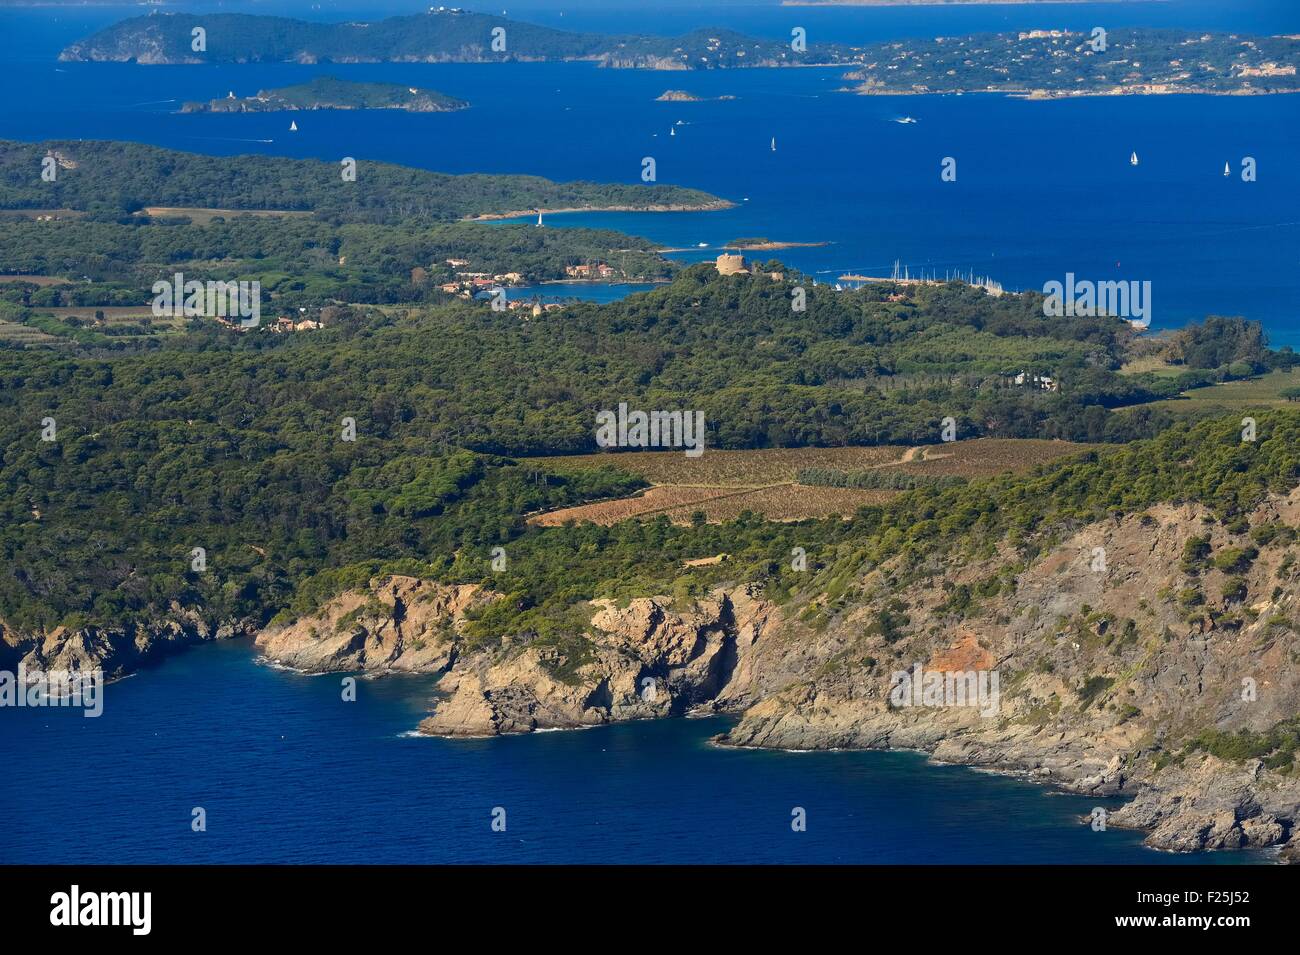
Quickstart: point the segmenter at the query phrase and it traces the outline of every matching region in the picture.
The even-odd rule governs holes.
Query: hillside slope
[[[797,52],[789,42],[750,37],[726,29],[702,29],[675,38],[655,35],[622,36],[576,33],[469,11],[432,8],[425,13],[366,22],[327,23],[257,15],[216,13],[199,15],[180,13],[155,14],[122,20],[66,48],[59,57],[65,61],[131,61],[143,64],[282,62],[480,62],[586,60],[612,67],[683,70],[848,62],[852,52],[843,45],[813,44]],[[204,31],[201,41],[195,38],[195,29]]]
[[[840,557],[820,560],[808,587],[784,601],[769,580],[732,584],[691,599],[663,595],[575,604],[576,625],[564,640],[541,639],[536,631],[468,626],[457,610],[404,626],[441,635],[418,669],[445,674],[441,698],[421,731],[442,735],[496,735],[704,711],[741,713],[740,722],[718,740],[727,745],[791,749],[908,748],[1101,797],[1134,797],[1107,822],[1150,830],[1149,844],[1173,850],[1278,846],[1295,855],[1300,783],[1293,769],[1300,738],[1300,494],[1294,444],[1300,418],[1279,413],[1262,420],[1259,441],[1243,442],[1225,421],[1016,477],[955,490],[913,494],[879,521],[873,533],[845,540]],[[367,646],[373,634],[401,633],[410,611],[388,596],[395,584],[381,579],[258,639],[276,659],[310,669],[393,668],[388,649],[375,665],[336,648]],[[919,667],[928,673],[992,675],[994,694],[974,704],[893,694],[901,675]],[[962,511],[961,499],[984,499],[987,520]],[[370,597],[367,623],[354,610]],[[310,662],[328,647],[327,663]]]

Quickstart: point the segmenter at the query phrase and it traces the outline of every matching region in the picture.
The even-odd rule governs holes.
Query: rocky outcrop
[[[1109,825],[1149,830],[1148,843],[1163,849],[1182,851],[1275,846],[1285,842],[1294,825],[1300,805],[1300,786],[1275,784],[1259,760],[1250,760],[1244,765],[1226,764],[1212,757],[1202,757],[1193,764],[1167,771],[1139,790],[1136,797],[1109,817]]]
[[[391,576],[373,580],[365,591],[349,591],[329,601],[319,612],[286,625],[270,627],[258,634],[255,645],[272,661],[309,672],[358,671],[444,672],[456,659],[466,612],[500,596],[482,591],[475,585],[445,585],[405,576]]]
[[[583,625],[551,632],[487,633],[474,619],[500,593],[391,575],[334,598],[312,615],[261,631],[255,643],[270,660],[307,671],[423,672],[443,676],[421,733],[464,737],[586,727],[626,720],[718,712],[741,714],[718,744],[787,749],[915,749],[940,761],[1011,773],[1080,794],[1128,799],[1107,824],[1148,831],[1148,844],[1175,851],[1279,846],[1281,859],[1300,861],[1300,773],[1291,770],[1300,725],[1300,488],[1227,525],[1198,505],[1171,505],[1075,528],[1024,557],[1007,540],[974,556],[941,554],[921,567],[895,560],[864,572],[836,597],[809,592],[778,607],[755,585],[733,585],[688,602],[659,595],[581,605]],[[174,608],[169,621],[128,630],[60,629],[27,639],[0,625],[0,664],[26,660],[31,667],[125,671],[165,649],[231,634]],[[973,678],[966,700],[949,697],[954,673]],[[936,699],[926,697],[921,674],[940,674]]]
[[[1282,859],[1300,858],[1300,778],[1284,759],[1220,759],[1214,748],[1243,730],[1259,738],[1300,714],[1300,545],[1300,490],[1259,507],[1248,521],[1225,526],[1198,505],[1171,505],[1079,528],[1026,561],[1007,543],[977,559],[939,554],[927,568],[888,563],[861,575],[847,600],[812,594],[778,608],[754,586],[730,586],[684,606],[666,596],[586,605],[586,632],[544,637],[534,633],[469,637],[468,614],[499,595],[399,576],[373,581],[368,589],[336,597],[318,615],[259,634],[257,644],[270,658],[307,670],[419,671],[443,674],[432,712],[419,731],[446,736],[490,736],[706,712],[740,712],[739,723],[716,740],[723,745],[792,749],[915,749],[940,761],[1011,773],[1077,793],[1130,799],[1108,824],[1147,830],[1150,845],[1173,850],[1280,846]],[[897,693],[901,673],[964,674],[989,682],[976,704]]]
[[[739,708],[763,692],[766,674],[752,665],[756,650],[773,624],[775,608],[744,590],[717,593],[687,609],[675,610],[669,598],[640,598],[621,608],[608,601],[594,603],[590,629],[583,641],[569,645],[506,642],[498,647],[466,656],[442,682],[449,695],[421,725],[420,731],[436,735],[479,736],[598,725],[608,722]]]
[[[467,635],[468,614],[501,596],[470,585],[457,586],[396,576],[373,580],[365,590],[347,592],[328,602],[317,614],[259,633],[255,643],[272,661],[307,671],[400,671],[444,674],[432,715],[420,725],[422,733],[453,736],[486,736],[555,728],[572,728],[701,711],[740,710],[795,675],[779,663],[759,663],[768,633],[776,629],[775,608],[744,588],[720,592],[681,609],[668,597],[639,598],[622,607],[606,600],[589,604],[590,624],[585,633],[549,640],[530,633],[478,641]]]
[[[250,634],[254,630],[251,621],[211,624],[197,614],[174,605],[165,619],[113,627],[58,627],[34,634],[24,633],[0,623],[0,669],[16,670],[21,664],[27,671],[67,672],[101,670],[107,680],[119,679],[146,664],[183,648],[206,641]]]
[[[668,89],[655,98],[657,102],[679,102],[688,103],[735,100],[736,96],[728,94],[712,97],[704,97],[682,90]]]
[[[1174,850],[1285,846],[1283,858],[1300,856],[1300,774],[1291,773],[1284,744],[1273,762],[1215,758],[1209,751],[1259,745],[1271,729],[1300,715],[1300,586],[1294,565],[1300,549],[1291,533],[1272,540],[1267,528],[1300,523],[1300,492],[1262,505],[1244,524],[1225,527],[1199,506],[1170,506],[1082,528],[1022,567],[1009,552],[955,566],[950,558],[918,579],[904,581],[899,567],[879,567],[859,581],[864,596],[816,636],[824,649],[830,634],[841,633],[844,647],[785,688],[753,705],[720,744],[785,748],[905,748],[926,751],[936,760],[1014,773],[1082,794],[1134,797],[1108,820],[1115,826],[1149,830],[1148,844]],[[981,671],[999,676],[1000,696],[995,713],[958,705],[900,705],[891,690],[919,663],[925,672]],[[1184,561],[1191,538],[1207,539],[1209,555],[1202,560]]]

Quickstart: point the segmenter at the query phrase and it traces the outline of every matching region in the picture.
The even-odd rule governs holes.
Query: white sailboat
[[[771,140],[770,148],[772,152],[776,152],[776,144],[774,136]]]
[[[1227,178],[1230,174],[1229,163],[1225,162],[1223,174]]]
[[[1136,166],[1139,164],[1139,160],[1135,151],[1131,154],[1130,163],[1131,165]]]
[[[291,121],[290,131],[299,131],[295,121]]]
[[[676,129],[677,128],[674,127],[670,128],[670,136],[675,136],[676,134]]]

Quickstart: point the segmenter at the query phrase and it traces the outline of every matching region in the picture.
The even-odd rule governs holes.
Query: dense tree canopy
[[[1260,443],[1244,447],[1234,426],[1175,427],[1149,445],[1106,452],[1035,478],[913,489],[888,508],[865,511],[856,519],[787,526],[747,517],[723,528],[649,525],[529,529],[524,514],[631,491],[641,482],[615,470],[542,472],[526,455],[593,449],[594,412],[626,401],[640,408],[702,408],[711,448],[938,440],[941,417],[958,416],[965,434],[1108,431],[1104,406],[1125,328],[1069,326],[1045,317],[1034,296],[993,298],[959,285],[919,288],[907,302],[888,302],[884,288],[848,293],[810,287],[807,312],[789,308],[791,280],[731,276],[697,265],[661,290],[605,305],[578,305],[528,321],[468,301],[412,310],[408,315],[357,312],[311,335],[241,334],[204,325],[147,349],[103,354],[93,343],[69,353],[38,349],[0,351],[0,618],[23,629],[148,617],[188,607],[217,619],[265,620],[275,613],[293,613],[360,575],[394,567],[450,579],[483,580],[490,546],[509,545],[512,576],[492,583],[512,595],[511,627],[564,618],[572,601],[643,587],[700,587],[722,571],[682,570],[681,558],[725,551],[738,556],[726,571],[751,573],[786,588],[778,566],[794,540],[842,568],[961,534],[986,535],[1184,495],[1233,509],[1294,478],[1297,421],[1281,415],[1260,419]],[[1055,394],[1008,384],[1005,374],[1027,367],[1053,371],[1063,384]],[[212,573],[191,573],[188,554],[204,546]],[[344,418],[356,421],[356,441],[343,440]]]

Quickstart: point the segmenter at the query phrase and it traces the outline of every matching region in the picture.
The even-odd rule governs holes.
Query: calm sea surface
[[[913,753],[785,753],[717,748],[708,739],[726,727],[724,719],[674,719],[492,740],[454,741],[410,736],[431,696],[432,681],[411,676],[359,680],[356,702],[342,702],[341,677],[301,675],[263,665],[243,642],[202,646],[107,688],[103,715],[91,720],[70,709],[0,709],[0,801],[7,822],[0,830],[0,862],[409,862],[774,863],[779,862],[1244,863],[1262,858],[1239,853],[1177,855],[1144,849],[1136,832],[1099,832],[1079,822],[1100,801],[1051,793],[1028,783],[957,767],[932,766]],[[193,808],[206,810],[207,832],[191,832]],[[808,815],[805,833],[790,829],[795,806]],[[492,812],[505,809],[506,832],[491,831]]]

